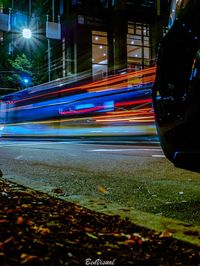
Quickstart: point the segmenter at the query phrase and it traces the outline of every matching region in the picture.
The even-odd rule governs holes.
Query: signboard
[[[61,24],[59,23],[51,22],[47,21],[46,24],[46,37],[50,39],[54,39],[61,40]]]
[[[5,14],[1,13],[0,14],[0,30],[3,31],[10,31],[10,15]]]

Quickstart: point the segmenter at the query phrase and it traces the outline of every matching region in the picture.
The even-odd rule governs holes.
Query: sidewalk
[[[107,215],[98,213],[87,209],[73,203],[63,201],[52,197],[44,193],[38,192],[4,180],[0,177],[0,265],[36,265],[40,266],[47,265],[57,266],[62,265],[148,265],[180,265],[195,266],[200,265],[200,249],[196,246],[173,238],[173,233],[167,230],[157,233],[134,224],[127,219],[123,219],[116,215]]]

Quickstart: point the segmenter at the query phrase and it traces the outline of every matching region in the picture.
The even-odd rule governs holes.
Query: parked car
[[[160,137],[160,141],[166,157],[178,167],[189,169],[196,171],[200,171],[200,81],[200,21],[199,17],[200,9],[200,0],[176,0],[172,2],[172,8],[170,18],[170,28],[168,32],[161,42],[158,52],[156,79],[153,88],[153,102],[158,133]]]

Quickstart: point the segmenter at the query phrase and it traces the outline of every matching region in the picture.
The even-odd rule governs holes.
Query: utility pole
[[[50,40],[51,39],[47,38],[47,47],[48,61],[48,81],[52,80],[51,79],[51,47]],[[46,15],[47,20],[46,21],[47,24],[49,20],[49,15]]]
[[[51,81],[51,52],[50,39],[49,38],[47,39],[48,43],[48,81]]]
[[[31,18],[32,10],[32,5],[31,0],[29,0],[29,18]]]
[[[55,19],[55,2],[56,1],[52,0],[52,20],[54,23]]]

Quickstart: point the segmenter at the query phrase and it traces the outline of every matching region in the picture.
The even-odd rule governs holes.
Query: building
[[[43,81],[48,81],[63,77],[67,77],[71,75],[86,72],[95,80],[105,77],[110,74],[149,67],[155,64],[156,54],[159,41],[167,29],[170,0],[77,0],[49,0],[43,1],[39,0],[19,1],[14,0],[4,1],[2,0],[0,10],[0,30],[1,54],[4,54],[5,59],[0,64],[0,77],[5,71],[9,71],[6,59],[16,53],[26,53],[30,59],[34,59],[38,64],[35,69],[39,74],[43,73]],[[29,40],[22,40],[21,30],[25,27],[30,28],[32,32],[32,38]]]

